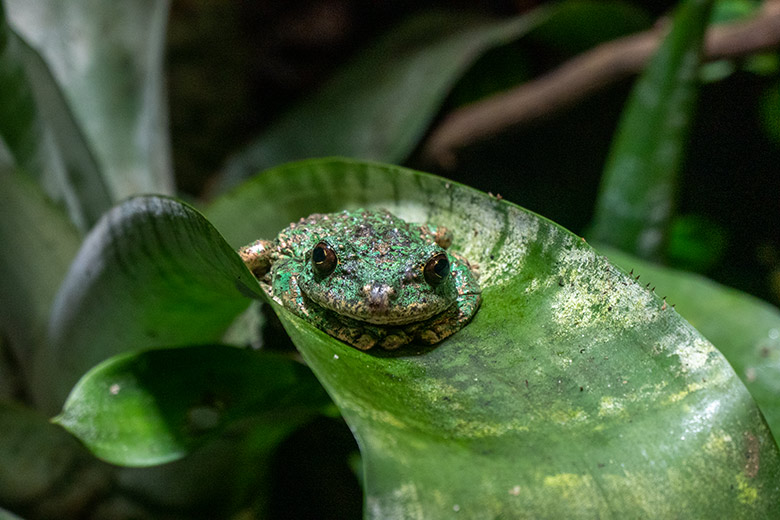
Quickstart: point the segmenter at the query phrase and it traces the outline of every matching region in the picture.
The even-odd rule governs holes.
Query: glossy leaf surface
[[[709,339],[725,356],[757,402],[776,438],[780,438],[780,310],[766,302],[698,275],[668,268],[637,259],[609,248],[599,248],[616,264],[641,276],[641,282],[656,288],[656,293],[666,297],[667,302]]]
[[[85,375],[71,393],[62,412],[55,420],[84,442],[95,455],[115,464],[134,466],[155,465],[180,458],[237,419],[260,416],[264,438],[277,439],[297,425],[316,414],[329,400],[322,388],[307,368],[289,359],[225,346],[200,346],[146,351],[119,355],[99,365]]]
[[[282,309],[276,309],[296,345],[343,413],[361,445],[365,473],[366,515],[370,518],[447,518],[456,513],[468,518],[522,517],[765,516],[780,503],[777,481],[780,471],[777,446],[753,401],[723,356],[659,297],[592,250],[584,241],[541,217],[477,191],[434,177],[394,167],[335,159],[294,163],[266,172],[209,208],[206,214],[235,246],[274,234],[286,224],[310,213],[362,207],[385,208],[408,220],[446,226],[454,232],[453,249],[479,265],[484,303],[471,324],[434,348],[368,353],[349,348]]]
[[[677,7],[670,31],[635,86],[624,111],[605,167],[591,235],[592,239],[635,254],[643,258],[656,258],[660,256],[676,200],[677,178],[695,105],[701,48],[712,5],[711,1],[685,0]]]
[[[49,341],[38,357],[35,389],[37,398],[53,413],[59,409],[68,392],[85,372],[108,357],[122,352],[162,346],[174,346],[205,343],[217,340],[236,315],[248,306],[250,297],[259,297],[259,286],[236,254],[224,241],[216,230],[194,209],[173,199],[149,196],[132,198],[108,212],[88,235],[73,263],[54,303],[49,329]]]

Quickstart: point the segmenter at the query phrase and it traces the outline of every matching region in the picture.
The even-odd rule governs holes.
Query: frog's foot
[[[271,259],[272,253],[272,241],[262,240],[258,240],[250,244],[239,249],[238,253],[246,266],[258,279],[262,279],[269,271],[272,263]]]
[[[481,302],[481,297],[479,293],[461,294],[456,304],[441,314],[425,322],[424,325],[416,330],[416,337],[421,343],[428,344],[434,344],[439,342],[463,328],[471,319],[474,315]]]
[[[374,347],[377,343],[377,338],[360,330],[344,328],[337,328],[335,329],[331,329],[327,332],[334,337],[360,350],[368,350]]]
[[[453,255],[460,261],[455,264],[452,272],[456,279],[456,285],[458,289],[458,296],[455,304],[441,314],[429,319],[421,325],[414,328],[415,334],[419,341],[426,344],[433,344],[441,341],[464,327],[475,314],[481,302],[481,291],[475,280],[468,274],[476,269],[459,255]]]
[[[376,326],[360,322],[349,318],[339,317],[340,327],[332,327],[328,330],[332,335],[345,342],[361,350],[368,350],[376,346],[378,346],[386,350],[394,350],[411,342],[415,336],[407,334],[403,329],[390,329]]]
[[[458,253],[450,252],[451,255],[456,258],[460,264],[466,267],[474,279],[474,283],[472,284],[467,283],[463,272],[456,273],[456,276],[460,277],[459,280],[466,290],[472,290],[477,292],[481,291],[475,281],[479,279],[479,273],[480,271],[479,264],[470,261]]]
[[[303,294],[297,281],[297,275],[293,274],[289,279],[289,284],[284,290],[272,295],[279,302],[285,307],[317,328],[342,341],[360,350],[368,350],[377,345],[388,350],[392,350],[410,342],[414,338],[406,334],[403,330],[387,329],[342,316],[332,311],[323,308]]]
[[[394,350],[411,342],[414,338],[400,329],[389,334],[380,340],[379,346],[386,350]]]

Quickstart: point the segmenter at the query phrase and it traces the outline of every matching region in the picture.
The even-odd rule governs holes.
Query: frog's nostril
[[[378,309],[383,309],[388,307],[390,303],[396,296],[396,292],[394,288],[388,285],[379,283],[370,283],[363,286],[362,293],[368,305],[373,308]]]

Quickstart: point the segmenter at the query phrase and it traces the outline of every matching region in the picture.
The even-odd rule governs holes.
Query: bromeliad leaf
[[[97,456],[115,464],[131,466],[145,466],[164,463],[180,458],[236,420],[258,419],[257,427],[267,439],[281,438],[296,426],[317,413],[330,402],[322,388],[308,369],[292,360],[264,353],[216,345],[155,350],[118,355],[102,363],[86,374],[71,392],[62,412],[55,420],[80,439]]]
[[[780,438],[780,310],[754,297],[724,286],[698,275],[660,266],[634,258],[611,248],[599,247],[614,263],[641,276],[642,281],[656,289],[657,294],[665,295],[668,302],[673,303],[680,314],[699,330],[722,352],[751,393],[765,417],[776,439]]]
[[[38,400],[53,412],[59,408],[68,392],[79,378],[94,365],[111,356],[125,351],[156,347],[198,344],[216,341],[231,322],[251,301],[246,297],[260,297],[261,291],[255,279],[216,230],[193,207],[165,197],[149,196],[130,199],[106,214],[86,238],[54,302],[49,329],[49,340],[37,359],[34,389]]]
[[[767,516],[779,502],[780,457],[775,443],[754,402],[723,356],[664,301],[592,250],[585,242],[549,221],[509,203],[443,179],[400,168],[347,160],[326,159],[287,165],[264,173],[211,206],[206,213],[234,246],[273,236],[285,225],[308,213],[360,208],[385,208],[408,221],[446,226],[454,235],[453,249],[479,265],[484,303],[470,324],[432,349],[364,353],[341,343],[281,308],[275,309],[300,352],[331,395],[359,440],[364,463],[367,516],[371,518],[445,518],[457,512],[468,517],[544,517],[589,518],[600,516]]]

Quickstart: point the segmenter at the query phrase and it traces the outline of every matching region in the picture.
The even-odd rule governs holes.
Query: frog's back
[[[412,245],[424,245],[433,242],[418,226],[412,225],[384,210],[371,210],[359,209],[352,211],[346,211],[325,214],[321,213],[313,214],[294,223],[280,233],[278,237],[279,245],[284,249],[290,248],[293,255],[297,257],[302,256],[320,240],[329,239],[336,242],[347,241],[368,255],[379,244],[393,244],[404,247]],[[399,238],[403,243],[399,244]]]

